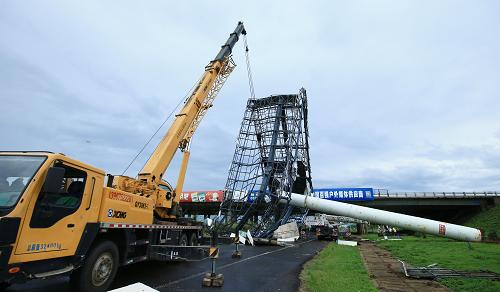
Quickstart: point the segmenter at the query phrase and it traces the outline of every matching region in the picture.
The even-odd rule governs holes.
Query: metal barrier
[[[374,189],[374,199],[401,198],[428,198],[440,198],[438,199],[447,198],[479,198],[500,197],[500,192],[493,191],[475,192],[390,192],[385,189]]]

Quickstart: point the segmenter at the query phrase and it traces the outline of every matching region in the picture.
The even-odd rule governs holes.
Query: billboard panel
[[[180,200],[181,203],[198,202],[222,202],[223,198],[223,191],[219,190],[215,191],[203,191],[183,192],[181,193]]]
[[[374,198],[373,188],[323,188],[319,189],[314,189],[313,196],[319,198],[330,200],[339,201],[362,201],[373,200]]]

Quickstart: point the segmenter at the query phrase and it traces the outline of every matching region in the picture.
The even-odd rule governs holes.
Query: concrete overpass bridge
[[[454,223],[459,223],[482,210],[495,205],[500,204],[500,192],[393,192],[383,189],[373,189],[373,197],[368,200],[361,200],[347,201],[350,203],[390,211]],[[182,193],[180,202],[185,214],[192,215],[216,215],[223,198],[223,190],[188,192]]]
[[[369,207],[411,215],[450,222],[455,222],[459,223],[482,210],[498,204],[500,204],[500,192],[404,192],[391,192],[386,190],[374,189],[374,199],[371,201],[360,201],[352,203]]]

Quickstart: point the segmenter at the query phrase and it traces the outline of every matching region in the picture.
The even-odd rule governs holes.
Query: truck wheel
[[[188,239],[186,234],[184,233],[182,233],[180,238],[179,241],[179,245],[182,246],[187,246],[188,244]]]
[[[189,241],[189,245],[192,246],[198,246],[198,238],[196,233],[191,233]]]
[[[83,291],[102,292],[107,291],[114,279],[118,268],[118,258],[119,256],[118,249],[114,243],[110,241],[103,241],[95,245],[89,253],[82,267],[71,274],[71,281],[72,291]]]

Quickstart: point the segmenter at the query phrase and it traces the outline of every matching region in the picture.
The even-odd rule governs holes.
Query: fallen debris
[[[297,240],[300,236],[299,230],[296,222],[289,222],[291,223],[284,224],[279,226],[273,233],[273,238],[275,238],[279,241],[289,242],[293,242]]]
[[[490,279],[495,280],[500,280],[500,274],[488,271],[471,272],[469,271],[458,271],[451,269],[442,268],[437,266],[437,264],[433,264],[425,267],[411,267],[407,265],[404,261],[399,260],[402,269],[406,276],[407,277],[415,278],[420,279],[433,279],[455,277],[480,278]]]
[[[340,245],[352,246],[356,246],[359,244],[355,241],[351,241],[341,240],[337,240],[337,244]]]
[[[255,245],[271,245],[284,246],[285,244],[281,242],[277,242],[279,241],[275,239],[263,238],[254,238],[254,241]]]
[[[418,279],[407,277],[401,272],[400,263],[388,251],[376,246],[373,242],[358,242],[361,254],[369,275],[374,282],[377,289],[381,291],[421,291],[444,292],[450,292],[448,288],[437,282],[429,279]]]

